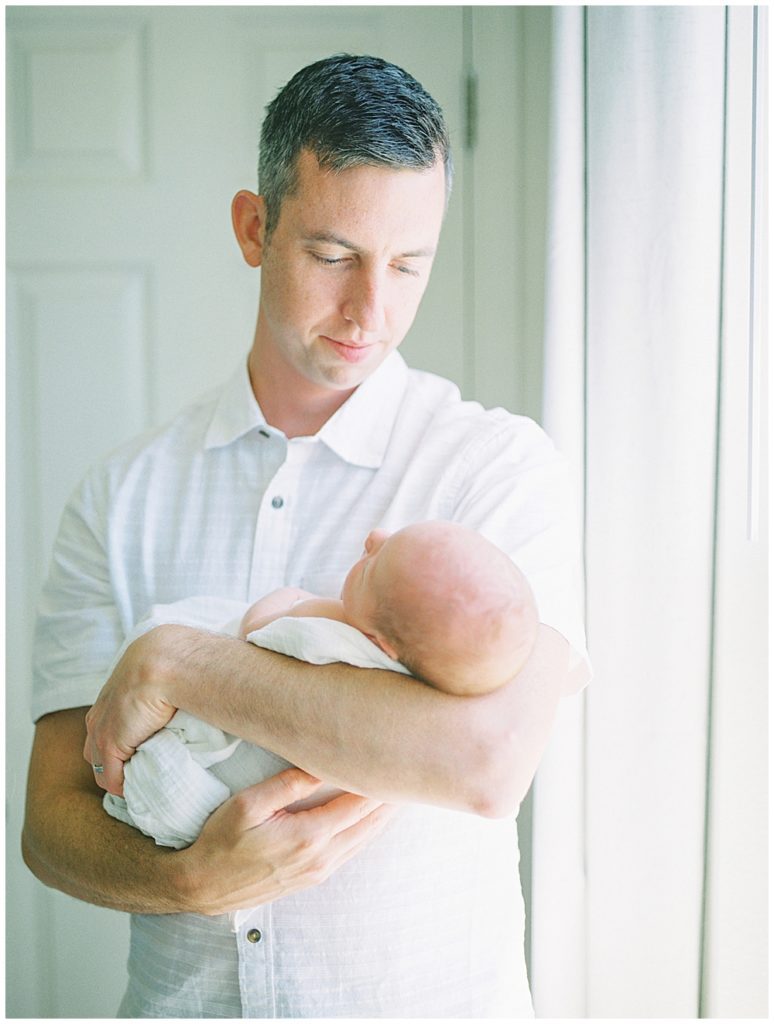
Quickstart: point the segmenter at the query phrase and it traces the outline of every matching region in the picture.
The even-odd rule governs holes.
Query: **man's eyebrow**
[[[435,247],[426,247],[417,250],[401,254],[400,258],[432,258],[435,254]]]
[[[331,232],[325,231],[320,231],[309,235],[304,238],[304,242],[323,243],[328,243],[348,250],[360,255],[365,251],[353,242]],[[429,258],[435,256],[435,251],[434,247],[426,247],[417,250],[400,254],[399,258],[403,259],[412,258]]]
[[[318,242],[327,243],[351,250],[352,251],[358,253],[362,252],[361,248],[354,243],[331,232],[326,231],[322,231],[306,236],[304,240],[308,242]]]

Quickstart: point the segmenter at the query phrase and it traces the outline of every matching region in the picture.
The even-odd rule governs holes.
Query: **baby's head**
[[[349,572],[341,594],[347,620],[374,640],[387,654],[403,663],[414,676],[455,695],[485,693],[501,685],[518,673],[533,647],[538,621],[534,598],[524,576],[504,553],[476,532],[453,522],[435,521],[411,525],[393,534],[374,529],[366,539],[364,555]]]

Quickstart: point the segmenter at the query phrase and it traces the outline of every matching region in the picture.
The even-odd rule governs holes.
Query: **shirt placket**
[[[299,511],[297,503],[303,467],[314,454],[317,445],[305,440],[287,440],[274,436],[269,443],[286,446],[284,461],[270,478],[263,493],[257,517],[250,575],[249,593],[251,601],[287,583],[287,569],[293,530]],[[243,1018],[276,1017],[275,958],[272,904],[257,908],[236,934],[239,965],[239,981]]]
[[[285,447],[284,459],[267,482],[260,504],[256,522],[249,582],[248,599],[254,600],[277,588],[287,585],[287,572],[293,528],[298,516],[298,497],[301,474],[304,464],[313,452],[314,444],[304,443],[299,439],[286,441],[284,437],[274,435],[268,442],[273,445],[281,445]]]
[[[274,961],[272,915],[272,905],[268,904],[254,910],[238,930],[236,937],[239,965],[239,980],[242,1010],[242,1017],[246,1019],[276,1017],[276,994],[274,976]]]

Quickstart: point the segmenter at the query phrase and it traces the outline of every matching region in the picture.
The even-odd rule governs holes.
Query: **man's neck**
[[[248,360],[249,377],[254,395],[268,424],[283,432],[289,438],[315,435],[331,417],[344,403],[354,390],[340,391],[325,389],[303,380],[296,380],[292,389],[281,386],[272,373],[258,363],[253,350]]]

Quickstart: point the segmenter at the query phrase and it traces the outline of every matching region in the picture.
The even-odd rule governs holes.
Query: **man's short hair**
[[[311,64],[297,72],[268,106],[261,133],[259,167],[259,190],[266,202],[266,233],[268,238],[278,222],[282,200],[297,187],[297,160],[303,148],[314,152],[321,166],[337,171],[356,166],[369,165],[423,169],[432,167],[441,159],[444,164],[448,197],[451,187],[453,168],[448,133],[441,108],[415,78],[397,66],[377,57],[339,54]]]

